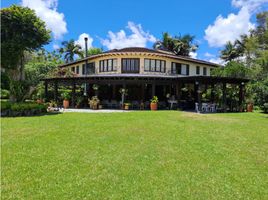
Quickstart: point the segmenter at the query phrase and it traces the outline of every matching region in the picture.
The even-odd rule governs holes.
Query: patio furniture
[[[117,109],[118,107],[119,109],[119,105],[117,101],[115,100],[111,100],[111,108]]]
[[[175,104],[176,106],[178,103],[178,101],[176,100],[168,100],[168,102],[170,105],[170,110],[173,109],[173,105]]]
[[[140,105],[138,101],[132,101],[131,105],[132,107],[132,109],[138,109]]]

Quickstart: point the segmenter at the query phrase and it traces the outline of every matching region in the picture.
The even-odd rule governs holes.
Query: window
[[[161,60],[149,59],[144,59],[144,71],[156,72],[160,72],[165,73],[165,61]]]
[[[189,75],[189,68],[190,68],[188,64],[184,64],[172,62],[172,66],[171,73],[173,74],[188,75]]]
[[[140,59],[134,58],[123,58],[122,61],[122,73],[139,73],[139,71]]]
[[[117,59],[105,59],[107,60],[103,60],[99,61],[99,72],[107,72],[116,71],[117,69]]]
[[[82,74],[84,75],[86,71],[85,68],[85,64],[83,64],[82,67]]]
[[[76,66],[76,74],[79,74],[79,66]]]
[[[196,74],[199,75],[200,73],[200,66],[196,66]]]
[[[205,66],[203,69],[203,75],[206,76],[207,74],[207,68]]]
[[[75,72],[75,67],[71,67],[71,70],[74,74]]]
[[[82,74],[84,75],[88,74],[92,74],[95,73],[95,62],[90,62],[92,63],[87,63],[87,67],[84,63],[82,66]],[[79,70],[79,66],[77,66],[78,68],[78,72]]]

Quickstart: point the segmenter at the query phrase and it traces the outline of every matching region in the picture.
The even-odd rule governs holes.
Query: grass
[[[205,199],[268,199],[268,116],[260,113],[218,114],[203,115],[173,111],[160,111],[156,112],[139,112],[103,114],[71,113],[33,117],[2,118],[2,199],[8,199]]]

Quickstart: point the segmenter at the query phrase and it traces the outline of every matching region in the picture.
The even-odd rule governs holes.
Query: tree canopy
[[[50,31],[46,29],[45,22],[36,16],[35,12],[29,8],[13,5],[10,7],[1,9],[1,44],[2,52],[1,50],[2,67],[7,68],[17,68],[22,56],[23,56],[24,51],[30,51],[35,50],[46,44],[50,41]]]
[[[157,49],[163,50],[170,51],[176,54],[177,55],[185,56],[189,56],[190,54],[190,52],[194,52],[198,49],[198,45],[194,44],[193,45],[194,37],[194,36],[188,34],[181,36],[182,35],[173,37],[171,36],[166,32],[162,34],[162,40],[158,41],[154,44],[154,48]]]

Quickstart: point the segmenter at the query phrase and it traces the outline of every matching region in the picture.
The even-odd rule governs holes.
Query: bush
[[[268,103],[264,103],[263,107],[263,111],[266,113],[268,113]]]
[[[42,104],[32,103],[15,103],[5,102],[1,102],[1,116],[29,116],[42,114],[47,112],[47,106]]]
[[[8,90],[2,89],[0,91],[0,99],[9,99],[9,96],[10,92]]]

